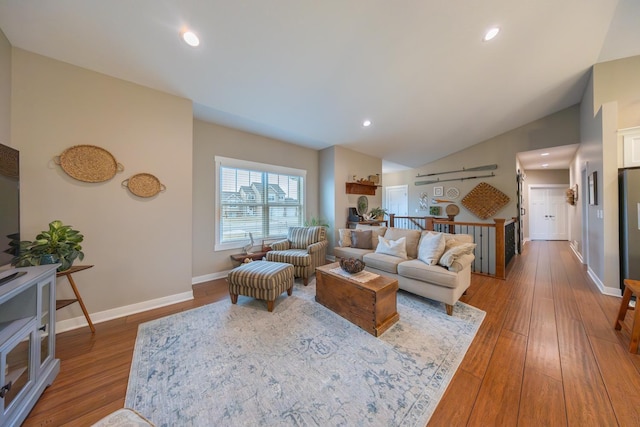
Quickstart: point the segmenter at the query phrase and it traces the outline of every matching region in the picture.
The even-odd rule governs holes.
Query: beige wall
[[[382,173],[382,159],[370,156],[343,147],[335,146],[323,150],[321,155],[323,167],[332,165],[332,176],[325,177],[324,183],[334,191],[333,231],[329,233],[330,246],[329,253],[333,255],[333,248],[338,238],[338,230],[346,227],[349,207],[356,207],[358,198],[364,195],[346,193],[346,182],[352,182],[354,174],[357,180],[373,175]],[[369,210],[376,207],[383,207],[383,187],[378,187],[374,195],[367,195]]]
[[[193,276],[198,282],[200,278],[217,277],[233,267],[229,255],[239,250],[231,250],[214,252],[214,223],[215,213],[214,209],[216,182],[214,157],[220,156],[306,170],[306,217],[319,217],[318,200],[318,151],[198,120],[193,120],[193,257],[192,264]]]
[[[0,31],[0,143],[7,145],[10,145],[10,114],[11,92],[11,46],[1,29]]]
[[[612,61],[606,62],[595,65],[593,70],[594,80],[594,88],[593,105],[594,111],[598,111],[601,105],[614,101],[617,103],[618,114],[616,125],[618,129],[622,129],[630,127],[640,126],[640,56],[635,56]]]
[[[457,221],[483,222],[460,204],[461,199],[481,182],[486,182],[509,196],[510,200],[509,204],[494,216],[498,218],[508,218],[515,217],[517,213],[516,198],[517,187],[516,178],[516,154],[519,152],[577,143],[580,139],[579,126],[579,106],[576,105],[470,147],[439,160],[411,170],[383,175],[384,186],[409,184],[409,215],[426,216],[427,211],[416,211],[419,207],[419,195],[424,191],[432,199],[434,186],[443,186],[445,191],[451,187],[458,188],[461,197],[452,201],[460,207],[460,214],[456,217]],[[454,173],[430,177],[416,177],[417,174],[437,173],[492,164],[497,164],[498,168],[493,171]],[[415,182],[440,178],[441,180],[490,174],[493,172],[496,176],[487,178],[451,181],[435,184],[416,186]],[[439,204],[444,208],[445,204]]]
[[[77,274],[76,281],[89,311],[94,313],[170,296],[188,297],[191,291],[192,179],[192,106],[190,101],[14,48],[12,69],[12,144],[21,151],[21,232],[24,239],[31,239],[51,221],[57,219],[72,225],[84,234],[85,264],[94,264],[94,268]],[[126,170],[103,183],[84,183],[70,177],[51,160],[68,148],[78,144],[91,144],[106,148]],[[141,171],[153,174],[167,187],[167,191],[149,199],[136,198],[120,185],[123,180]],[[75,304],[58,312],[58,320],[83,315]],[[69,286],[62,280],[58,287],[59,296],[69,295]]]

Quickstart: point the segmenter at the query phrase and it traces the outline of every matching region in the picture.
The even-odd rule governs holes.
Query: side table
[[[262,260],[262,258],[266,256],[267,251],[262,251],[258,252],[254,252],[246,254],[234,254],[230,255],[231,260],[238,265],[242,264],[246,258],[248,258],[254,261],[261,260]]]
[[[56,277],[66,276],[69,282],[76,297],[76,299],[65,299],[56,301],[56,310],[67,306],[78,301],[90,328],[93,334],[95,332],[95,328],[91,320],[88,312],[85,306],[80,294],[72,277],[72,274],[80,271],[88,269],[93,267],[93,265],[75,265],[64,271],[57,272]]]

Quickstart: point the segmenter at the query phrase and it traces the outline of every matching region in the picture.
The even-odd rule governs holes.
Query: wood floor
[[[475,339],[431,420],[429,426],[640,426],[640,356],[628,353],[629,333],[616,332],[613,327],[620,299],[601,295],[565,242],[529,242],[523,254],[514,258],[506,281],[473,275],[471,288],[462,300],[487,312],[486,317]],[[25,422],[24,426],[87,426],[123,405],[138,323],[228,298],[226,282],[219,280],[194,286],[195,300],[96,325],[96,335],[92,335],[87,327],[57,335],[57,355],[61,360],[61,371],[52,386],[47,389]],[[627,314],[628,324],[633,315]]]

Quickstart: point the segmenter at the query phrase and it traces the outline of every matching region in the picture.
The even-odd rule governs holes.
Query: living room
[[[598,186],[602,191],[602,205],[588,207],[589,215],[576,205],[570,223],[575,252],[586,262],[592,279],[605,291],[620,282],[616,263],[607,261],[617,258],[617,196],[611,185],[616,174],[621,142],[616,130],[639,126],[640,57],[634,56],[594,65],[592,73],[585,72],[585,91],[580,101],[475,143],[437,159],[399,172],[385,172],[381,158],[338,145],[318,150],[195,118],[193,101],[81,66],[14,46],[4,34],[0,38],[0,141],[21,150],[21,231],[25,239],[32,238],[54,219],[60,219],[84,233],[85,263],[95,265],[80,277],[82,295],[96,323],[193,298],[193,283],[224,277],[232,266],[229,255],[238,249],[215,252],[215,179],[214,156],[221,156],[306,170],[306,215],[324,217],[332,223],[331,245],[335,245],[337,229],[347,220],[347,208],[355,205],[357,196],[344,194],[344,183],[352,173],[360,177],[381,174],[383,186],[408,185],[409,213],[415,212],[422,189],[414,184],[416,174],[496,163],[498,168],[490,183],[508,195],[515,194],[516,157],[518,152],[579,143],[579,151],[569,166],[570,183],[584,187],[582,172],[598,171]],[[81,183],[67,176],[53,160],[66,149],[76,144],[90,144],[107,148],[125,168],[110,181],[98,184]],[[138,200],[118,183],[139,172],[153,173],[168,189],[151,200]],[[81,309],[73,306],[58,312],[59,331],[68,330],[86,325]],[[368,198],[371,207],[384,205],[384,187]],[[509,217],[517,215],[514,197],[499,215]],[[458,186],[464,194],[473,188],[474,182],[464,182]],[[192,55],[186,52],[180,61],[196,66]],[[60,285],[59,297],[72,297],[71,291]],[[154,74],[133,61],[129,67]],[[474,216],[462,211],[459,220],[472,220]],[[583,243],[583,229],[591,235],[587,245]]]

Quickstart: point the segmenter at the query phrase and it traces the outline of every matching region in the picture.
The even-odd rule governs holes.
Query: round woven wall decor
[[[148,173],[140,173],[130,177],[122,182],[122,186],[128,188],[129,191],[136,196],[146,198],[154,196],[159,193],[166,190],[166,186],[160,183],[159,179],[153,175]]]
[[[100,147],[89,145],[76,145],[67,149],[59,156],[54,159],[69,176],[80,181],[94,183],[106,181],[112,178],[116,173],[124,170],[124,166],[117,162],[111,153]]]

